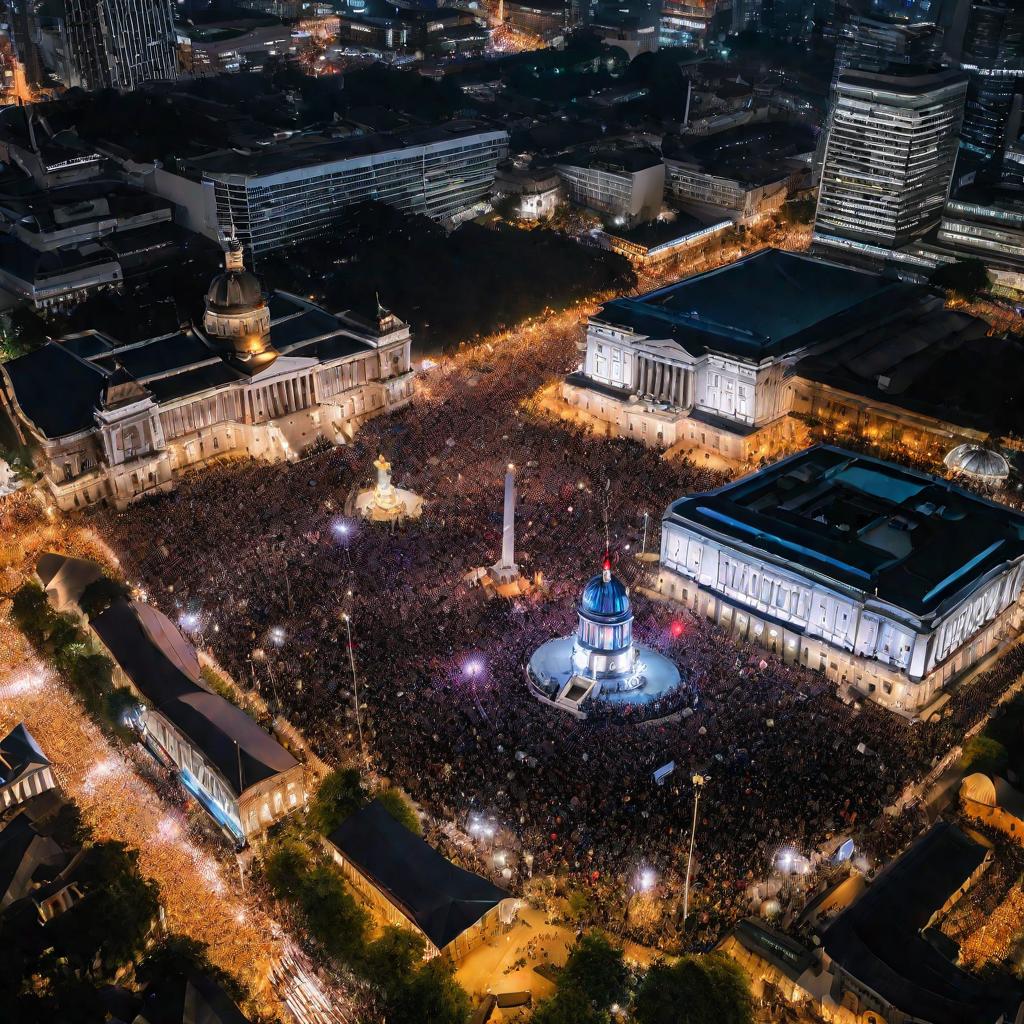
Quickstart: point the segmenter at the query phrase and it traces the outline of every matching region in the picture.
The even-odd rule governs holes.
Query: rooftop
[[[91,625],[106,647],[145,699],[194,743],[217,769],[236,795],[265,779],[290,769],[297,763],[294,757],[242,710],[219,695],[206,690],[183,670],[180,647],[184,640],[164,616],[126,601],[116,601],[106,610],[91,620]]]
[[[993,1024],[1002,1015],[1012,1020],[1024,993],[1018,983],[972,977],[946,958],[922,934],[933,916],[983,862],[987,850],[953,825],[940,821],[880,876],[853,906],[841,914],[825,933],[824,946],[829,955],[846,970],[901,1011],[932,1024]]]
[[[232,149],[213,152],[188,160],[188,166],[195,172],[211,177],[234,174],[250,178],[261,178],[296,170],[420,146],[456,141],[478,134],[496,134],[502,131],[474,121],[456,120],[432,126],[411,128],[389,133],[356,134],[344,137],[333,137],[328,134],[301,134],[262,148],[258,151]]]
[[[816,575],[919,616],[936,615],[955,603],[962,593],[1024,555],[1024,516],[961,490],[946,481],[884,461],[829,446],[816,446],[714,491],[682,498],[671,505],[664,518],[720,535],[757,550],[762,556]]]
[[[713,350],[753,361],[798,351],[813,343],[834,337],[865,321],[878,323],[887,313],[922,295],[920,288],[805,255],[770,249],[635,298],[620,298],[605,304],[592,320],[657,338],[669,337],[694,356]]]
[[[351,863],[389,897],[422,931],[440,951],[507,897],[508,893],[494,885],[488,880],[456,866],[394,819],[379,801],[375,801],[348,818],[328,837],[329,842]]]
[[[564,154],[557,158],[556,162],[563,165],[606,170],[622,173],[637,173],[660,165],[662,161],[660,154],[652,150],[639,148],[604,149],[592,152],[577,152]]]

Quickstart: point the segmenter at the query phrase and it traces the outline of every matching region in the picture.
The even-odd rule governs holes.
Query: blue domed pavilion
[[[576,635],[550,640],[537,649],[529,662],[528,681],[538,697],[583,717],[582,705],[589,699],[600,699],[616,703],[645,703],[674,689],[680,681],[679,672],[671,662],[656,652],[633,641],[633,611],[628,588],[613,572],[607,554],[601,572],[590,579],[584,587],[577,605],[578,625]]]

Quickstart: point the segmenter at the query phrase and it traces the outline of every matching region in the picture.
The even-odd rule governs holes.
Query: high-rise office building
[[[134,89],[144,82],[176,78],[177,70],[174,27],[170,0],[119,0],[115,3],[107,0],[65,0],[64,17],[70,85],[78,85],[89,90],[112,88],[125,91]]]
[[[1024,87],[1024,5],[1018,0],[971,0],[960,65],[970,76],[961,141],[962,148],[980,157],[985,171],[995,177],[999,174],[1006,145],[1016,140],[1007,136],[1019,130],[1020,99],[1015,99]]]
[[[848,69],[879,72],[893,64],[929,64],[941,56],[943,33],[935,24],[930,22],[910,23],[906,19],[880,14],[849,13],[844,19],[839,29],[832,83],[832,93],[834,101],[839,76]]]
[[[884,255],[921,235],[938,222],[949,191],[955,159],[967,85],[967,76],[960,71],[894,66],[883,72],[847,71],[840,75],[824,159],[814,231],[815,246],[860,251],[871,257]]]
[[[703,48],[711,21],[716,11],[716,0],[662,0],[661,13],[659,25],[659,46],[664,47],[680,47]]]

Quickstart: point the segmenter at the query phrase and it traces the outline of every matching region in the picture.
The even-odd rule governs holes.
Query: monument
[[[381,453],[373,464],[377,471],[377,480],[374,488],[362,491],[356,498],[356,509],[364,518],[378,522],[392,522],[404,517],[415,519],[421,516],[423,499],[412,491],[396,488],[391,481],[391,463]]]
[[[581,706],[589,700],[600,700],[613,704],[645,704],[674,690],[680,682],[680,673],[673,663],[652,649],[634,642],[632,633],[633,615],[628,589],[612,572],[610,560],[606,553],[601,573],[591,578],[584,588],[577,607],[578,625],[576,635],[549,640],[534,652],[527,670],[529,684],[537,696],[580,717],[587,717]]]
[[[514,465],[510,462],[505,473],[501,559],[490,568],[490,579],[497,585],[505,586],[518,582],[520,575],[519,568],[515,561],[515,530],[514,526],[516,495]]]

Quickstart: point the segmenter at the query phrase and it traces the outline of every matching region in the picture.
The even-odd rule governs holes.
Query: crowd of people
[[[528,396],[576,361],[576,329],[568,326],[541,345],[528,334],[448,360],[427,375],[414,405],[399,416],[366,423],[353,444],[291,464],[227,462],[185,478],[174,492],[119,513],[96,513],[96,527],[119,555],[130,581],[145,588],[151,601],[185,622],[238,682],[259,688],[330,762],[361,757],[360,736],[373,769],[405,788],[433,819],[430,838],[450,836],[438,823],[466,829],[470,820],[489,822],[486,840],[450,853],[519,889],[531,878],[556,876],[562,892],[585,891],[588,922],[629,929],[629,902],[638,889],[655,886],[666,909],[652,938],[671,948],[708,946],[750,909],[750,884],[769,875],[783,845],[809,855],[829,838],[848,834],[879,858],[907,840],[911,820],[881,814],[912,778],[923,774],[1022,667],[1013,655],[982,681],[955,696],[943,723],[914,724],[872,705],[847,706],[823,677],[732,641],[712,624],[642,595],[651,565],[635,557],[645,540],[648,551],[658,549],[660,516],[673,498],[726,481],[700,459],[670,461],[630,440],[593,437],[585,429],[536,416]],[[542,642],[576,629],[574,605],[585,581],[599,570],[607,541],[616,572],[632,588],[636,637],[678,663],[693,713],[639,726],[627,712],[579,720],[533,699],[525,681],[525,662]],[[544,583],[521,600],[490,599],[466,575],[497,560],[501,541],[503,474],[509,461],[518,467],[516,558],[525,574]],[[344,516],[353,492],[371,485],[378,450],[392,461],[395,483],[425,497],[423,518],[395,529]],[[686,871],[695,770],[703,774],[689,925],[684,935],[680,895]],[[650,773],[672,760],[677,770],[658,786]]]

